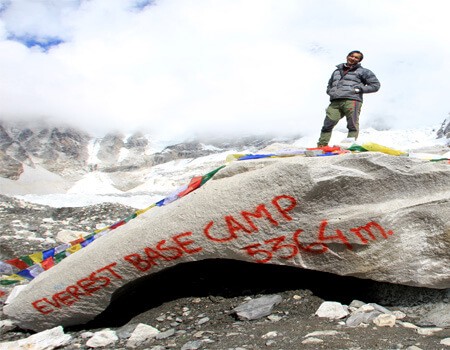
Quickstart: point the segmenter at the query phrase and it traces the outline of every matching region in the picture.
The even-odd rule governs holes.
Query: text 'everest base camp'
[[[394,156],[376,152],[342,154],[335,157],[287,157],[255,159],[245,162],[235,161],[220,170],[206,183],[188,195],[166,206],[145,212],[84,248],[35,278],[4,308],[4,313],[25,329],[40,331],[61,325],[66,326],[83,324],[93,319],[107,308],[115,292],[133,281],[182,263],[210,259],[229,259],[255,263],[283,265],[403,285],[441,289],[450,288],[450,168],[448,164]]]

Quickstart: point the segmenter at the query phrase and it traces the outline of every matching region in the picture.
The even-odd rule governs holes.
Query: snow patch
[[[38,165],[34,168],[31,167],[24,164],[24,171],[18,180],[12,180],[0,177],[0,193],[6,195],[10,195],[32,193],[39,194],[66,193],[67,189],[72,185],[69,181],[64,179],[60,176],[45,169]]]
[[[76,182],[67,192],[69,194],[73,193],[92,194],[115,194],[123,192],[114,187],[113,183],[108,174],[96,171],[84,175],[82,179]]]

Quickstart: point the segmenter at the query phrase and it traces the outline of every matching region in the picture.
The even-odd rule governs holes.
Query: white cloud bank
[[[344,61],[346,54],[355,48],[365,53],[362,65],[375,72],[383,85],[377,94],[366,95],[361,118],[362,126],[386,126],[400,128],[412,128],[441,123],[450,111],[446,82],[450,74],[450,50],[447,37],[450,27],[447,17],[450,4],[445,0],[334,0],[158,0],[153,2],[141,0],[0,0],[0,119],[27,119],[42,117],[69,122],[95,133],[118,129],[126,132],[139,130],[173,138],[203,133],[222,134],[250,134],[274,132],[280,134],[307,134],[319,132],[328,102],[325,87],[335,65]],[[42,46],[29,47],[32,40],[40,42]]]

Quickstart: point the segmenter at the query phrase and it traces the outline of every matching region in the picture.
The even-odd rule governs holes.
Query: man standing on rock
[[[363,100],[363,94],[377,92],[380,87],[380,83],[374,73],[368,69],[362,67],[360,63],[364,57],[361,52],[356,50],[350,52],[347,56],[346,63],[339,64],[329,80],[327,88],[327,93],[330,97],[330,104],[326,110],[326,115],[317,146],[320,147],[328,146],[332,133],[333,129],[341,119],[345,116],[347,120],[348,133],[347,137],[357,139],[359,131],[359,116]]]

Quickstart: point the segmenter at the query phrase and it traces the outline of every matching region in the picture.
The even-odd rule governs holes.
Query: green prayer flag
[[[206,174],[202,177],[202,180],[200,186],[207,182],[209,180],[219,171],[226,166],[224,165]]]
[[[35,264],[35,262],[28,256],[21,256],[20,259],[21,260],[27,264],[29,266],[31,266]]]
[[[55,264],[57,264],[62,260],[65,258],[66,258],[66,253],[67,252],[63,251],[59,253],[54,256],[54,260]]]

